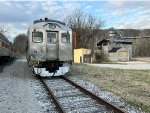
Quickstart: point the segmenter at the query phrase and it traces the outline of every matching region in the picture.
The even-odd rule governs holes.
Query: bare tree
[[[0,33],[5,34],[3,35],[8,35],[10,28],[8,25],[0,25]]]
[[[90,14],[87,14],[80,9],[76,9],[73,13],[73,14],[69,16],[64,20],[66,20],[65,23],[67,23],[68,26],[76,33],[77,41],[77,48],[93,48],[94,46],[94,42],[96,37],[99,32],[100,28],[104,25],[104,21],[103,21],[99,18],[97,18]]]

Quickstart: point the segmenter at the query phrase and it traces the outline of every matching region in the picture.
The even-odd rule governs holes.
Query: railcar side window
[[[41,32],[35,31],[37,32],[33,32],[32,35],[32,41],[36,43],[40,43],[43,42],[43,33]]]
[[[0,41],[0,47],[2,47],[2,41]]]
[[[61,41],[64,43],[70,43],[70,34],[68,33],[62,33],[61,37]]]
[[[50,43],[55,43],[57,40],[57,34],[54,32],[48,32],[47,35],[47,41]]]

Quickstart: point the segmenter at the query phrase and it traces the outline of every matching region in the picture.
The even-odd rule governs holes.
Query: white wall
[[[118,60],[118,53],[116,52],[109,52],[108,56],[108,60],[113,62],[117,62]]]

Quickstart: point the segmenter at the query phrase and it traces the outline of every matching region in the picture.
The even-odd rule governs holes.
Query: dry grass
[[[80,78],[81,79],[86,80],[101,86],[109,91],[113,92],[120,95],[123,98],[129,103],[132,105],[142,108],[143,111],[148,112],[150,113],[150,70],[130,70],[116,69],[104,68],[92,66],[82,65],[78,65],[77,64],[73,66],[72,70],[72,74]]]

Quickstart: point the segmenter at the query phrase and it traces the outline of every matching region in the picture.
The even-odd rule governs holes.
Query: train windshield
[[[38,43],[44,42],[43,41],[43,34],[44,33],[40,32],[36,31],[38,32],[33,32],[32,35],[33,39],[32,37],[33,42]]]
[[[70,34],[68,33],[62,33],[61,37],[61,41],[64,43],[70,43]]]
[[[57,40],[57,33],[55,32],[48,32],[47,35],[47,41],[50,43],[55,43]]]

